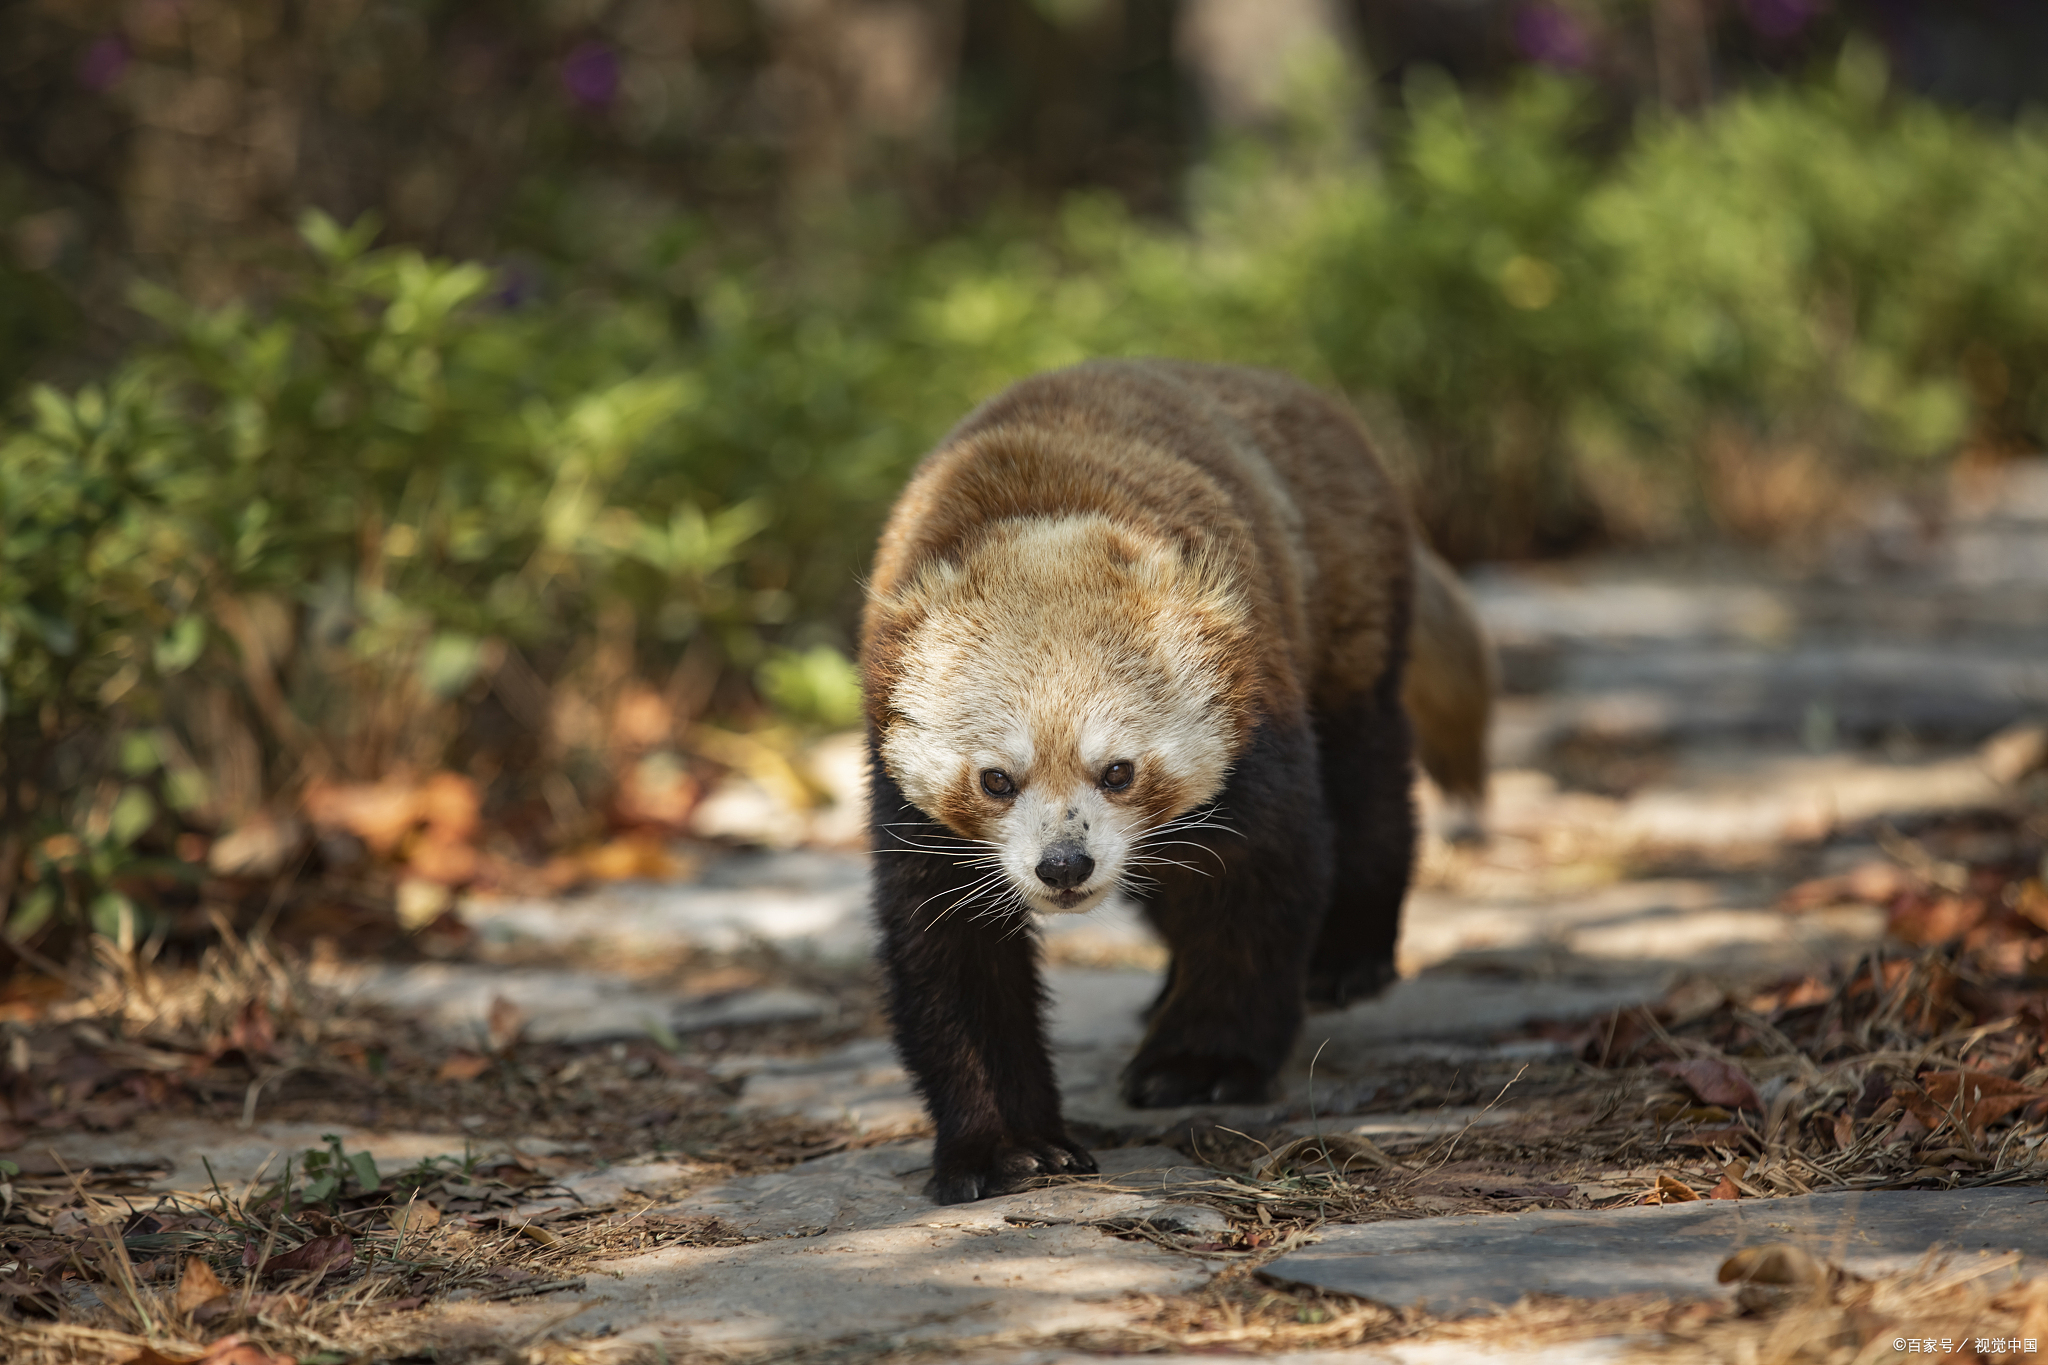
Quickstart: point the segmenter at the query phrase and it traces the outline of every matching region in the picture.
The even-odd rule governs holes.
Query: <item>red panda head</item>
[[[1129,878],[1142,877],[1148,835],[1216,797],[1250,729],[1256,660],[1251,613],[1234,584],[1233,566],[1186,554],[1167,539],[1090,515],[1006,520],[991,527],[959,559],[928,562],[901,590],[870,602],[866,665],[870,713],[889,774],[918,808],[976,847],[989,874],[976,899],[983,912],[1090,910]]]

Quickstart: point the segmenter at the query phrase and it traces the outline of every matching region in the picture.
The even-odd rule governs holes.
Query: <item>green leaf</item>
[[[349,1167],[361,1191],[367,1193],[377,1190],[382,1185],[381,1176],[371,1153],[367,1151],[358,1151],[348,1156]]]
[[[326,1203],[339,1191],[341,1184],[341,1176],[331,1171],[324,1172],[307,1180],[301,1190],[301,1198],[308,1203]]]
[[[8,935],[18,940],[28,939],[48,922],[57,906],[57,895],[53,887],[46,884],[39,884],[18,898],[7,922]]]
[[[204,807],[211,798],[210,784],[204,773],[194,768],[178,768],[166,777],[164,785],[165,799],[172,809],[181,813],[191,813]]]
[[[157,770],[161,764],[155,732],[144,730],[130,730],[121,734],[119,746],[119,763],[123,774],[132,777],[142,777]]]
[[[145,788],[138,786],[128,786],[120,793],[111,811],[109,825],[109,837],[116,846],[126,848],[154,822],[157,812],[156,802]]]
[[[441,632],[431,641],[420,665],[420,681],[435,696],[448,699],[463,691],[477,675],[483,661],[483,644],[475,637],[454,632]]]
[[[28,397],[39,430],[43,435],[69,443],[76,439],[77,427],[71,402],[58,390],[47,384],[37,384],[30,389]]]
[[[342,229],[332,217],[317,209],[311,209],[302,216],[299,223],[299,234],[320,258],[331,267],[343,265],[355,260],[367,251],[381,229],[381,222],[375,214],[367,213],[360,216],[350,228]]]
[[[196,615],[182,617],[172,628],[157,640],[153,648],[153,661],[157,670],[168,677],[186,670],[198,659],[206,644],[206,629],[204,621]]]
[[[88,918],[94,932],[103,937],[124,945],[132,943],[136,936],[137,912],[133,902],[125,895],[117,891],[107,890],[94,897],[89,906]]]
[[[835,648],[822,644],[802,653],[778,648],[757,668],[756,679],[763,695],[781,712],[803,722],[834,729],[852,726],[861,716],[861,690],[858,676],[851,662]]]

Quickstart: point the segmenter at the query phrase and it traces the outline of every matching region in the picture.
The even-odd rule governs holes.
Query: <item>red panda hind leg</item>
[[[1402,908],[1412,875],[1417,823],[1413,796],[1415,727],[1404,705],[1404,681],[1409,666],[1406,592],[1395,597],[1397,615],[1381,675],[1344,701],[1324,700],[1315,718],[1324,801],[1334,830],[1336,867],[1331,896],[1305,982],[1309,1006],[1338,1008],[1376,996],[1397,977],[1395,953]]]
[[[1332,828],[1323,804],[1314,744],[1305,721],[1280,722],[1269,718],[1258,726],[1207,822],[1173,837],[1201,847],[1170,850],[1180,868],[1165,863],[1145,869],[1156,881],[1138,899],[1173,954],[1166,986],[1148,1016],[1148,1034],[1122,1077],[1123,1098],[1135,1107],[1264,1101],[1299,1032],[1302,1016],[1302,982],[1332,882]]]
[[[1308,971],[1305,990],[1310,1008],[1340,1008],[1376,996],[1396,978],[1395,952],[1402,907],[1411,877],[1417,825],[1413,798],[1410,723],[1396,696],[1380,696],[1319,717],[1317,724],[1325,801],[1335,833],[1336,872],[1328,906]]]

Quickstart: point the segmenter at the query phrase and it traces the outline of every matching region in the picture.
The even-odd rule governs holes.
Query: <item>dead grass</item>
[[[420,1335],[405,1314],[430,1302],[499,1301],[583,1288],[582,1275],[594,1262],[668,1245],[729,1246],[748,1241],[715,1219],[653,1215],[651,1198],[588,1208],[566,1201],[539,1207],[553,1182],[526,1160],[436,1160],[387,1176],[335,1143],[330,1151],[303,1154],[270,1181],[193,1195],[137,1196],[132,1177],[101,1177],[89,1172],[13,1180],[1,1235],[11,1262],[1,1287],[15,1314],[0,1317],[0,1348],[10,1362],[121,1360],[145,1349],[172,1360],[201,1358],[210,1345],[229,1337],[263,1356],[336,1361],[388,1356]]]
[[[2048,1340],[2048,1280],[2018,1280],[2015,1255],[1961,1264],[1931,1256],[1920,1267],[1868,1280],[1807,1261],[1801,1283],[1746,1282],[1732,1297],[1677,1300],[1646,1294],[1595,1301],[1537,1294],[1496,1312],[1448,1319],[1316,1289],[1267,1282],[1253,1262],[1229,1267],[1193,1294],[1142,1298],[1132,1323],[1117,1329],[1061,1336],[1058,1346],[1108,1356],[1178,1353],[1252,1355],[1365,1347],[1399,1341],[1461,1343],[1498,1352],[1595,1339],[1620,1338],[1629,1360],[1690,1365],[1866,1365],[1902,1354],[1905,1340],[1937,1343],[1926,1350],[1969,1361],[2024,1354],[2024,1343]],[[1762,1279],[1801,1279],[1767,1272]]]
[[[2043,1053],[2048,981],[1998,979],[1979,972],[1965,953],[1939,947],[1912,957],[1871,956],[1827,979],[1807,977],[1751,996],[1682,991],[1655,1007],[1617,1011],[1584,1034],[1580,1054],[1596,1068],[1627,1068],[1653,1084],[1643,1114],[1667,1149],[1689,1148],[1720,1163],[1733,1195],[1802,1194],[1825,1188],[1966,1187],[2048,1179],[2048,1053]]]
[[[1639,1358],[1658,1362],[1729,1361],[1750,1365],[1864,1365],[1901,1356],[1906,1342],[1918,1343],[1920,1354],[1940,1354],[1968,1361],[2037,1353],[2048,1332],[2048,1279],[2017,1280],[2015,1255],[1959,1264],[1936,1258],[1904,1273],[1866,1280],[1835,1271],[1815,1285],[1747,1286],[1737,1294],[1737,1311],[1674,1324],[1657,1337],[1640,1343]]]
[[[644,1041],[576,1047],[527,1043],[516,1007],[493,1011],[491,1037],[472,1050],[448,1047],[404,1019],[348,1008],[291,957],[220,927],[218,943],[182,967],[109,950],[65,980],[14,978],[0,999],[6,1086],[0,1098],[6,1164],[0,1166],[0,1359],[32,1365],[188,1362],[235,1365],[401,1359],[426,1346],[415,1308],[576,1292],[592,1263],[667,1245],[735,1245],[745,1240],[715,1220],[654,1215],[651,1197],[588,1208],[549,1198],[560,1175],[651,1153],[681,1159],[693,1184],[786,1165],[861,1141],[852,1131],[795,1119],[735,1117],[729,1088],[701,1063],[711,1059]],[[244,1121],[262,1117],[444,1132],[470,1155],[388,1172],[336,1141],[233,1187],[153,1195],[162,1169],[68,1169],[34,1141],[63,1131],[120,1129],[145,1116],[185,1113]],[[573,1140],[576,1157],[483,1155],[550,1134]],[[800,1044],[786,1029],[733,1035],[731,1045],[753,1050]],[[483,1358],[537,1359],[560,1353],[550,1344],[478,1347]],[[715,967],[760,976],[773,964]]]

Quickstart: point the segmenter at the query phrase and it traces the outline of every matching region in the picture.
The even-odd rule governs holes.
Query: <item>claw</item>
[[[1139,1108],[1162,1108],[1204,1103],[1241,1104],[1260,1103],[1268,1099],[1270,1076],[1252,1060],[1242,1057],[1193,1056],[1181,1055],[1134,1060],[1123,1076],[1122,1091],[1126,1103]]]
[[[935,1161],[936,1171],[925,1187],[925,1194],[938,1204],[958,1204],[1026,1189],[1038,1178],[1050,1175],[1094,1173],[1098,1168],[1093,1156],[1078,1144],[1065,1137],[1049,1141],[998,1144],[978,1157],[956,1157]]]

